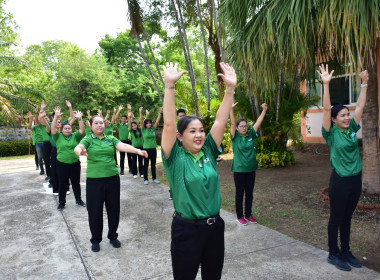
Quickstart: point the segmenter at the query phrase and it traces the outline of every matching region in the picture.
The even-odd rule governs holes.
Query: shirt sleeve
[[[349,129],[356,133],[361,127],[358,123],[357,125],[356,122],[354,118],[352,118],[349,125]]]
[[[85,135],[82,135],[79,130],[74,133],[75,139],[79,142],[83,139]]]
[[[87,150],[90,145],[91,140],[91,136],[86,136],[80,141],[79,145],[80,144],[84,145]]]
[[[332,131],[334,128],[332,127],[331,126],[329,131],[326,131],[324,127],[322,125],[322,135],[329,147],[333,142],[333,135]]]
[[[253,140],[257,138],[258,138],[258,133],[254,130],[253,126],[249,131],[250,135],[251,136]]]
[[[120,141],[120,140],[113,136],[109,136],[110,141],[112,142],[115,148],[116,148],[116,146]]]
[[[58,133],[54,134],[51,135],[55,143],[57,143],[57,142],[61,135],[61,133],[57,131],[57,132]]]
[[[204,146],[210,151],[214,158],[214,159],[218,158],[218,157],[222,152],[223,154],[224,149],[223,144],[219,145],[221,146],[219,147],[218,148],[215,142],[210,133],[206,136],[206,137]]]
[[[163,163],[167,166],[171,166],[171,165],[177,156],[180,148],[178,144],[178,141],[176,140],[173,145],[171,152],[168,158],[165,158],[163,149],[161,146],[161,151]]]

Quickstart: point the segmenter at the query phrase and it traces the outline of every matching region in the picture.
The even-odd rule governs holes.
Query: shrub
[[[29,154],[29,151],[32,152],[32,141],[25,139],[23,140],[22,140],[0,141],[0,157],[14,156],[25,155]]]
[[[230,133],[224,133],[224,136],[222,142],[224,148],[224,152],[228,153],[232,148],[232,144],[231,140]]]
[[[290,166],[295,162],[293,153],[290,151],[285,151],[281,153],[280,152],[260,153],[256,154],[256,157],[259,167],[262,168],[276,167],[283,166]]]

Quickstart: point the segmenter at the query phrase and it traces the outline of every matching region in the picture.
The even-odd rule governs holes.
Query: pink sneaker
[[[245,226],[247,225],[247,222],[244,218],[244,217],[241,218],[236,220],[237,222]]]
[[[252,216],[248,216],[250,217],[245,217],[245,220],[248,222],[255,224],[257,223],[256,219]]]

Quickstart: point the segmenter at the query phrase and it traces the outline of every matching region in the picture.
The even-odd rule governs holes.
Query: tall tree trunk
[[[364,59],[364,69],[367,69],[369,76],[366,104],[364,110],[362,121],[363,137],[363,188],[367,190],[370,193],[380,193],[380,146],[379,123],[379,103],[378,96],[379,92],[377,76],[377,69],[376,60],[379,64],[380,56],[380,51],[378,46],[377,58],[373,64],[371,63],[369,53]],[[375,59],[376,57],[376,48],[374,45],[372,54]]]
[[[278,123],[279,119],[279,112],[281,104],[280,105],[281,101],[282,84],[282,71],[280,68],[279,75],[279,79],[278,86],[277,97],[276,114],[276,120]]]
[[[151,77],[154,84],[161,100],[163,103],[163,98],[159,88],[154,77],[148,62],[146,57],[145,54],[144,50],[142,46],[140,38],[138,34],[136,34],[136,39],[137,39],[140,50],[145,64]]]
[[[207,80],[207,109],[209,113],[210,111],[210,85],[209,74],[208,57],[206,40],[205,35],[204,27],[203,22],[200,5],[199,0],[196,0],[197,6],[198,15],[201,28],[202,35],[203,39],[204,50],[205,56],[205,64]]]
[[[198,100],[196,91],[195,90],[195,79],[192,65],[190,53],[187,41],[187,39],[186,32],[184,36],[182,34],[182,27],[184,31],[185,32],[185,29],[183,25],[183,19],[181,24],[181,22],[180,22],[174,0],[171,0],[173,7],[174,13],[177,23],[180,40],[182,45],[184,54],[191,83],[193,93],[193,97],[194,105],[196,111],[196,115],[199,116]],[[180,14],[181,16],[181,10],[179,2],[177,1]],[[185,36],[186,43],[185,45],[184,38]],[[181,18],[182,20],[182,15]]]
[[[159,68],[152,49],[151,46],[148,35],[146,33],[144,28],[143,36],[144,35],[146,41],[148,46],[153,60],[160,79],[163,86],[164,88],[164,82]]]
[[[252,112],[256,112],[256,117],[257,119],[260,115],[260,111],[258,101],[257,93],[254,89],[253,84],[253,79],[251,76],[250,81],[247,80],[248,89],[249,93],[249,99],[252,110]],[[263,133],[260,125],[259,130],[260,136],[263,136]]]

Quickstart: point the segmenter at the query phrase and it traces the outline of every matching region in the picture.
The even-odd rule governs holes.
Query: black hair
[[[135,137],[135,138],[139,138],[142,137],[142,133],[140,128],[139,128],[137,123],[136,121],[132,121],[131,124],[131,128]],[[132,124],[136,124],[137,125],[137,129],[135,130],[132,129],[132,125]],[[138,136],[136,132],[136,130],[139,134]]]
[[[177,112],[177,117],[179,113],[185,113],[186,115],[186,111],[182,108],[180,109],[178,109]]]
[[[191,115],[187,116],[185,116],[179,120],[177,126],[178,131],[182,136],[185,129],[186,131],[186,129],[190,122],[192,122],[194,120],[199,120],[202,124],[204,127],[205,125],[203,121],[200,117]]]
[[[70,123],[68,122],[66,123],[62,123],[61,126],[61,130],[63,130],[64,126],[69,125],[71,127]]]
[[[52,116],[53,119],[55,115],[55,112],[53,112],[51,116]]]
[[[151,123],[153,126],[153,123],[151,119],[147,118],[146,120],[145,118],[143,125],[145,129],[147,127],[145,126],[149,123]]]
[[[126,114],[123,114],[121,117],[122,119],[123,117],[128,118]]]
[[[333,106],[331,110],[331,118],[334,118],[336,118],[338,114],[341,110],[346,109],[349,111],[349,108],[346,106],[342,104],[337,104]],[[332,120],[332,119],[331,120],[331,126],[335,125],[334,124]]]
[[[247,123],[246,119],[242,118],[238,120],[237,119],[236,124],[237,128],[242,121],[243,123],[243,121]]]
[[[102,119],[103,121],[103,118],[97,115],[94,115],[94,117],[93,115],[89,121],[90,122],[90,126],[92,126],[92,125],[94,118],[98,117]]]

